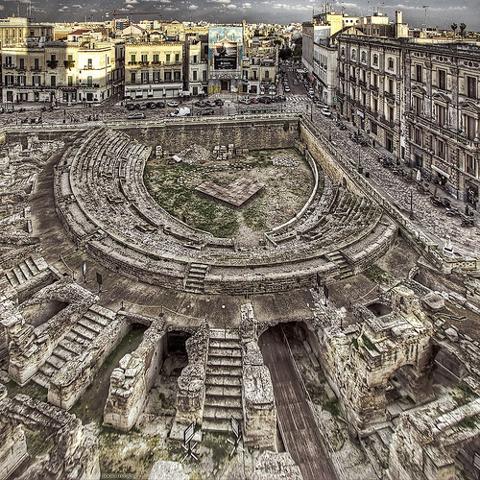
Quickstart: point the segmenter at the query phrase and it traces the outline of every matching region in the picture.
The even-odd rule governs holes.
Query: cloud
[[[138,4],[138,0],[125,0],[125,2],[127,5]]]
[[[244,3],[242,5],[243,10],[244,9],[250,9],[252,8],[252,4],[248,2]]]
[[[193,4],[189,5],[188,9],[191,10],[196,10],[200,7],[196,6],[198,5]]]

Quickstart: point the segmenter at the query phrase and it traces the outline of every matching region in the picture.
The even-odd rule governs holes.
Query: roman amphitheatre
[[[479,260],[473,256],[451,252],[436,245],[428,231],[372,185],[366,172],[304,115],[284,114],[175,119],[141,123],[104,122],[93,125],[36,128],[6,127],[2,133],[0,184],[0,222],[3,234],[0,245],[0,457],[1,478],[83,478],[162,478],[160,471],[174,479],[373,479],[476,478],[469,457],[479,440],[480,386],[476,364],[480,350],[475,326],[479,319]],[[413,447],[423,454],[422,458],[406,455]],[[459,471],[464,477],[447,476]]]

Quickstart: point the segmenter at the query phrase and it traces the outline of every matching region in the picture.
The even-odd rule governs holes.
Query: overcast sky
[[[119,12],[152,12],[152,15],[140,15],[130,17],[136,20],[144,18],[158,18],[184,20],[206,20],[212,22],[238,22],[244,19],[250,22],[271,22],[286,23],[310,20],[313,9],[321,11],[321,2],[309,0],[149,0],[32,0],[34,18],[38,20],[58,21],[91,19],[96,20],[106,19],[105,13],[115,10]],[[378,8],[391,16],[396,8],[401,9],[407,22],[414,26],[421,26],[426,20],[429,25],[448,26],[453,22],[467,24],[467,29],[480,30],[480,0],[406,0],[401,0],[401,3],[396,3],[392,0],[376,1],[362,0],[353,0],[342,2],[331,2],[339,9],[344,8],[346,12],[354,14],[367,14]],[[0,14],[7,15],[17,12],[18,0],[0,0]],[[25,16],[25,6],[20,4],[20,14]],[[431,4],[427,9],[427,16],[422,5]],[[28,0],[19,0],[24,3]]]

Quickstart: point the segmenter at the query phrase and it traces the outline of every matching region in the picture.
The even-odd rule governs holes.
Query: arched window
[[[342,47],[341,50],[341,56],[344,57],[345,55],[345,48]]]
[[[373,65],[378,66],[378,56],[379,55],[375,54],[373,56],[373,62],[372,60]]]
[[[355,60],[356,58],[356,51],[354,48],[351,52],[351,56],[352,60]]]
[[[366,52],[364,51],[362,51],[361,56],[361,61],[362,63],[366,63]]]

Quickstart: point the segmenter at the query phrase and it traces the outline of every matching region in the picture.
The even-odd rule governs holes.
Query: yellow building
[[[126,63],[125,70],[125,97],[132,99],[167,98],[176,97],[183,88],[183,77],[184,43],[179,41],[167,42],[128,41],[125,46]]]
[[[3,47],[1,49],[2,60],[3,102],[15,103],[30,102],[75,103],[79,102],[90,103],[102,102],[114,95],[121,95],[123,90],[124,46],[121,42],[105,41],[92,41],[85,38],[75,42],[53,41],[44,43],[40,42]]]
[[[53,26],[49,24],[32,23],[29,18],[13,17],[0,19],[0,47],[15,45],[26,42],[29,39],[43,39],[48,41],[53,39]]]

